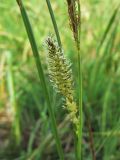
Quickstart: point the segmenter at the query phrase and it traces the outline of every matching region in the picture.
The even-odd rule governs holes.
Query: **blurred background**
[[[33,56],[26,32],[24,27],[19,9],[16,1],[7,1],[1,0],[0,3],[0,160],[58,160],[55,143],[51,133],[51,128],[45,99],[39,79]],[[120,17],[119,0],[81,0],[82,23],[81,38],[81,48],[83,71],[83,112],[84,116],[83,125],[83,146],[82,144],[83,159],[87,160],[120,160],[120,23]],[[49,82],[45,49],[43,44],[45,39],[49,34],[54,32],[48,10],[46,5],[46,1],[40,0],[23,0],[32,25],[39,51],[50,94],[52,104],[56,118],[59,132],[66,157],[65,160],[75,160],[74,153],[74,145],[73,134],[71,130],[70,122],[66,118],[66,111],[63,109],[62,104],[61,96],[55,92]],[[65,54],[72,63],[73,74],[75,82],[76,100],[78,102],[77,71],[77,54],[72,33],[69,26],[69,20],[66,0],[51,0],[52,5],[58,26]],[[95,159],[93,159],[93,153],[95,153]]]

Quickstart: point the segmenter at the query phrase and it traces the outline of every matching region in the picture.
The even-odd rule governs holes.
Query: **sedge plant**
[[[80,2],[79,0],[67,0],[68,12],[71,30],[72,30],[77,50],[78,56],[78,77],[79,85],[78,83],[79,93],[79,103],[78,108],[75,103],[75,102],[73,102],[74,104],[70,105],[73,100],[73,97],[71,101],[71,102],[69,100],[68,104],[66,100],[67,106],[72,112],[71,114],[73,114],[72,121],[74,125],[75,123],[77,141],[76,146],[76,159],[80,160],[82,158],[81,153],[82,147],[81,149],[82,141],[82,100],[82,71],[81,62],[80,43],[80,42],[81,22],[80,24],[81,17]],[[62,52],[63,52],[61,42],[59,33],[57,25],[54,14],[52,9],[51,4],[49,0],[46,0],[46,1],[49,11],[53,25],[57,40],[58,46],[56,46],[56,45],[51,38],[48,38],[47,42],[49,54],[49,56],[48,56],[50,60],[49,64],[50,68],[49,66],[50,74],[52,71],[52,76],[50,76],[50,78],[52,77],[52,82],[56,84],[58,89],[64,96],[64,97],[68,97],[63,92],[58,84],[62,82],[60,82],[60,71],[57,70],[56,66],[57,64],[59,69],[61,69],[61,73],[63,70],[67,70],[68,66],[66,65],[65,67],[64,64],[65,60]],[[54,58],[54,52],[55,52],[57,59],[62,58],[63,63],[58,62],[54,67],[52,67],[53,61],[57,63]],[[68,87],[65,83],[64,78],[63,79],[63,90]],[[63,74],[61,77],[65,77],[68,75],[68,79],[72,76],[67,73],[66,71],[66,76]],[[53,51],[52,57],[50,55],[52,47],[53,48],[54,48],[53,50],[56,48],[56,51]],[[54,79],[55,78],[55,74],[54,71],[59,76]],[[78,115],[76,118],[76,114],[78,111]],[[71,87],[68,89],[71,90]],[[73,93],[70,94],[73,95]],[[49,45],[51,44],[52,46]],[[56,67],[56,70],[53,69],[55,69]],[[52,61],[52,63],[50,62]],[[51,66],[50,64],[51,63]],[[68,71],[69,73],[69,70]]]
[[[81,151],[82,149],[82,120],[83,120],[82,113],[82,66],[81,61],[82,57],[81,59],[80,46],[80,41],[81,25],[81,16],[80,1],[78,0],[65,0],[67,1],[68,11],[69,18],[71,30],[72,30],[74,38],[76,45],[77,50],[78,64],[78,89],[79,87],[78,91],[79,95],[78,94],[79,99],[78,112],[79,112],[78,119],[79,123],[77,138],[78,138],[77,145],[77,159],[80,160],[82,157]]]
[[[50,13],[51,18],[55,32],[57,41],[51,36],[48,37],[45,42],[47,50],[48,66],[50,80],[56,90],[62,94],[65,100],[64,106],[68,113],[69,118],[73,126],[74,131],[77,142],[75,143],[76,153],[75,151],[76,156],[76,160],[81,160],[82,156],[81,157],[81,153],[82,147],[81,149],[82,139],[82,71],[81,64],[80,43],[80,11],[80,3],[78,0],[72,1],[74,0],[67,0],[69,18],[70,22],[70,24],[75,42],[78,54],[78,68],[79,90],[79,103],[78,107],[74,99],[73,78],[72,73],[71,64],[64,55],[64,54],[58,29],[54,14],[49,0],[46,0],[47,5]],[[48,110],[50,115],[53,133],[54,137],[56,141],[58,153],[61,160],[64,160],[64,156],[57,130],[56,122],[53,110],[51,104],[49,95],[41,63],[36,43],[34,37],[31,25],[30,24],[26,11],[23,4],[22,0],[17,0],[17,2],[20,8],[23,20],[28,36],[31,46],[35,60],[38,72],[42,85],[47,104],[48,104]]]

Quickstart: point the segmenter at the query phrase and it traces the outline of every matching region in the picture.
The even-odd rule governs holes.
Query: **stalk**
[[[80,23],[81,18],[80,1],[81,0],[65,0],[67,1],[68,9],[69,20],[71,29],[73,33],[73,35],[75,42],[77,50],[78,64],[78,94],[79,101],[78,110],[78,125],[76,131],[77,129],[77,134],[75,138],[75,147],[76,153],[75,151],[76,160],[81,160],[82,156],[81,153],[82,155],[82,146],[81,148],[82,144],[82,118],[83,120],[82,113],[82,66],[81,61],[82,57],[81,59],[80,46],[80,41],[81,25],[81,21]],[[77,138],[77,143],[76,141]]]
[[[78,160],[81,160],[82,156],[81,153],[82,155],[82,122],[83,118],[82,113],[82,73],[81,62],[81,58],[80,49],[78,49],[78,74],[79,86],[78,84],[79,88],[79,104],[78,108],[79,114],[79,122],[78,135],[77,150],[77,154]]]
[[[35,61],[39,76],[43,89],[44,95],[46,99],[47,104],[50,117],[53,134],[56,142],[57,149],[59,156],[60,160],[64,160],[64,156],[61,144],[60,139],[58,135],[57,127],[55,118],[53,110],[51,104],[48,91],[47,86],[46,84],[44,75],[41,63],[39,54],[37,46],[35,40],[32,29],[31,25],[29,21],[29,19],[27,15],[26,11],[22,2],[22,0],[16,0],[20,9],[22,17],[26,30],[31,46],[33,53],[33,54]]]
[[[49,0],[46,0],[46,1],[48,8],[51,18],[53,26],[56,36],[58,43],[58,44],[62,51],[62,46],[60,37],[57,24],[55,18],[51,4]]]
[[[83,118],[82,113],[82,65],[81,61],[82,57],[81,59],[80,46],[80,40],[81,26],[81,22],[79,22],[78,31],[78,38],[77,42],[78,58],[78,77],[79,85],[78,83],[79,89],[79,105],[78,109],[79,113],[79,124],[78,135],[77,150],[77,159],[80,160],[82,159],[82,122]],[[81,20],[81,12],[80,7],[80,3],[78,0],[78,10],[79,20]]]

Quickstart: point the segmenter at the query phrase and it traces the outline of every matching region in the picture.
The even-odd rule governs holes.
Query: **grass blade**
[[[20,8],[22,17],[26,30],[31,46],[33,53],[34,59],[35,57],[36,66],[38,71],[39,77],[40,78],[43,89],[43,90],[46,100],[48,106],[48,110],[50,115],[51,122],[53,134],[56,141],[57,149],[60,159],[63,160],[64,158],[64,157],[60,141],[57,130],[56,122],[53,110],[52,109],[52,108],[49,96],[48,90],[46,84],[44,75],[40,59],[37,47],[33,33],[32,28],[27,15],[26,11],[22,2],[22,0],[16,0],[18,4],[18,5]]]
[[[117,7],[114,11],[111,17],[105,30],[103,35],[97,48],[97,54],[99,54],[100,49],[102,46],[110,30],[113,25],[117,15],[120,5],[118,6]]]
[[[104,50],[104,54],[102,56],[102,58],[101,58],[99,57],[100,55],[99,53],[103,45],[104,45],[107,40],[107,37],[111,34],[110,30],[111,32],[111,28],[112,26],[115,27],[113,26],[116,20],[116,17],[118,13],[120,5],[118,5],[118,7],[114,10],[113,15],[112,15],[108,24],[105,30],[102,38],[97,48],[96,54],[98,55],[99,54],[99,56],[98,56],[97,56],[96,60],[95,65],[91,72],[91,76],[92,78],[90,80],[90,88],[92,89],[96,80],[97,75],[98,77],[98,73],[97,71],[99,67],[101,64],[102,63],[103,63],[102,59],[103,57],[107,56],[105,55],[107,51],[108,54],[107,49],[105,45],[106,51]],[[109,47],[109,42],[108,45]],[[114,31],[114,28],[113,29]]]
[[[8,89],[10,100],[10,104],[13,116],[14,116],[13,119],[13,133],[15,136],[15,141],[16,145],[19,145],[20,143],[21,138],[20,123],[20,111],[18,106],[17,105],[15,94],[14,82],[13,73],[12,64],[12,60],[11,53],[7,51],[6,53],[7,63],[8,64],[7,75]]]
[[[28,147],[27,153],[28,151],[28,156],[32,151],[32,149],[33,143],[35,139],[36,134],[39,129],[41,121],[40,122],[40,118],[37,122],[35,127],[32,131],[29,139],[28,145],[27,149]]]
[[[52,8],[51,4],[49,0],[46,0],[46,1],[49,11],[53,25],[56,36],[58,43],[59,46],[62,50],[62,46],[60,37],[57,25],[54,14]]]

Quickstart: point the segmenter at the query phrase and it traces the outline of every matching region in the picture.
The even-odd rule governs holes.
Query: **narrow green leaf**
[[[117,15],[120,5],[118,5],[116,9],[114,11],[111,17],[105,30],[103,35],[97,48],[97,54],[99,54],[99,52],[106,38],[109,33],[109,32],[113,25]]]
[[[58,134],[56,122],[53,110],[51,104],[48,91],[47,86],[46,84],[44,75],[41,63],[39,54],[37,46],[35,40],[32,29],[31,25],[29,21],[29,19],[27,15],[26,11],[22,2],[22,0],[16,0],[18,4],[21,11],[22,18],[25,26],[26,30],[31,46],[33,53],[33,55],[35,59],[36,66],[38,71],[39,77],[40,78],[43,89],[44,95],[46,99],[47,104],[49,113],[50,115],[51,124],[54,137],[56,142],[57,148],[58,153],[61,160],[64,160],[63,150],[62,149],[60,141]]]
[[[8,91],[10,99],[10,105],[12,112],[12,113],[14,117],[12,118],[14,119],[13,122],[13,133],[15,136],[16,145],[19,145],[20,143],[21,138],[20,125],[20,111],[18,106],[17,103],[15,95],[14,81],[12,65],[12,57],[10,52],[8,51],[6,52],[7,64],[7,75]]]

